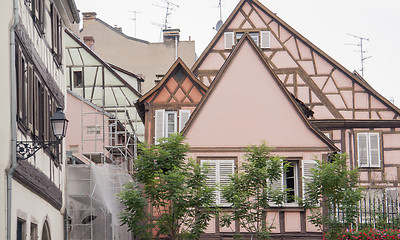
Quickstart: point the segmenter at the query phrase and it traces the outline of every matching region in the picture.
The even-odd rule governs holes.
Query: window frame
[[[286,202],[288,201],[287,197],[287,193],[285,197],[284,204],[285,206],[289,206],[293,205],[298,206],[298,202],[297,199],[299,196],[299,187],[300,183],[299,170],[299,160],[293,160],[287,160],[283,163],[285,164],[290,163],[291,166],[292,164],[293,170],[294,187],[293,192],[293,202]],[[286,192],[287,188],[287,172],[285,171],[283,171],[283,188]]]
[[[17,220],[16,238],[16,240],[26,240],[26,220],[23,219],[18,217]]]
[[[168,114],[174,113],[174,132],[170,132],[173,133],[177,133],[181,131],[189,119],[191,115],[191,110],[187,109],[155,109],[154,112],[154,139],[156,144],[158,143],[157,139],[164,137],[168,137],[169,134],[168,129]],[[184,114],[188,114],[188,118],[187,118],[186,122],[182,122],[181,116]],[[159,121],[158,117],[162,117],[163,124],[157,122]],[[157,129],[160,127],[162,129]]]
[[[357,166],[364,169],[369,168],[381,168],[383,159],[382,154],[382,131],[372,130],[370,131],[355,131],[354,135],[355,141],[354,139],[355,145],[355,150],[357,162]],[[372,163],[371,152],[371,135],[377,135],[378,137],[377,149],[378,153],[378,164],[374,164]],[[365,165],[361,164],[360,157],[360,140],[359,136],[361,136],[362,135],[366,135],[366,144],[367,162]]]
[[[164,131],[163,133],[164,137],[168,137],[172,134],[176,133],[178,128],[177,129],[178,125],[177,117],[178,119],[178,114],[176,110],[167,110],[165,111],[164,122]],[[172,120],[173,128],[173,132],[170,132],[169,129],[169,124],[170,124],[168,116],[171,115],[173,116],[173,122]]]
[[[30,4],[31,15],[35,26],[40,35],[44,34],[44,14],[45,10],[44,5],[44,0],[31,0],[31,6]]]

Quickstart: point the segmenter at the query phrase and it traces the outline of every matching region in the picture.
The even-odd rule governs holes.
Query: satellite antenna
[[[363,57],[366,52],[367,51],[363,50],[363,41],[369,41],[369,39],[364,37],[357,36],[352,34],[347,34],[349,35],[359,39],[360,41],[360,43],[358,44],[345,44],[347,45],[351,45],[360,47],[360,50],[357,50],[357,52],[360,52],[361,58],[361,74],[364,79],[364,61],[367,59],[371,58],[372,56]]]
[[[168,0],[162,0],[165,4],[166,2],[166,6],[156,5],[158,4],[152,4],[155,6],[160,7],[166,9],[166,13],[164,23],[164,29],[167,29],[168,27],[168,16],[171,15],[171,11],[174,10],[176,10],[176,8],[180,8],[178,7],[180,6]]]
[[[220,12],[220,20],[216,23],[216,27],[212,28],[215,29],[217,31],[219,31],[223,24],[222,17],[222,5],[221,1],[223,0],[219,0],[219,4],[218,5]]]
[[[133,13],[134,15],[134,17],[129,19],[134,21],[134,37],[136,37],[136,28],[137,30],[136,25],[136,19],[137,21],[136,14],[140,13],[139,14],[142,12],[139,12],[135,10],[133,11],[127,11]]]

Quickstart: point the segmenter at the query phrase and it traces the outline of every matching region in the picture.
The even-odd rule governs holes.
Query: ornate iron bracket
[[[55,141],[17,141],[16,143],[17,159],[20,160],[25,160],[29,158],[42,148],[46,148],[51,146],[55,146],[61,143],[61,140],[57,140]]]

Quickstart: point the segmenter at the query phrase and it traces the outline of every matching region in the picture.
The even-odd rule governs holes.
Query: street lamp
[[[54,135],[56,139],[55,141],[16,141],[17,157],[18,160],[25,160],[29,158],[35,154],[39,149],[51,146],[55,146],[61,143],[61,140],[65,137],[68,124],[68,120],[66,119],[65,115],[62,110],[63,109],[58,107],[56,111],[50,119],[51,127]]]

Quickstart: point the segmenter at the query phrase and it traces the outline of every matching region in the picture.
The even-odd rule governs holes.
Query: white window
[[[208,186],[217,187],[217,189],[214,193],[216,204],[219,206],[229,206],[232,205],[225,200],[222,196],[221,191],[221,187],[225,186],[231,182],[230,177],[234,172],[234,159],[226,159],[222,160],[218,159],[205,159],[200,162],[202,166],[207,166],[207,182],[206,180]]]
[[[275,180],[272,184],[273,189],[281,190],[285,190],[286,191],[286,195],[284,201],[284,205],[297,205],[296,201],[296,197],[298,196],[299,187],[298,166],[298,161],[289,161],[287,162],[282,164],[282,177],[276,181]],[[283,171],[283,166],[288,163],[286,170],[287,171]],[[276,206],[276,204],[272,202],[271,206]]]
[[[358,162],[358,166],[361,167],[380,167],[380,155],[381,157],[380,148],[380,133],[378,132],[359,132],[361,133],[357,133],[357,144]]]
[[[179,126],[179,131],[181,131],[190,117],[190,110],[184,110],[186,109],[179,110],[179,117],[177,113],[177,111],[173,111],[162,109],[158,109],[160,110],[155,110],[155,139],[157,144],[157,139],[164,137],[168,137],[172,134],[178,132],[178,128]],[[178,122],[178,116],[179,118],[179,125]]]
[[[255,43],[258,46],[262,48],[270,48],[271,44],[270,37],[270,31],[262,31],[258,32],[248,32],[248,33]],[[246,32],[236,32],[234,37],[233,32],[226,32],[225,35],[225,48],[227,49],[231,49],[233,45],[238,43],[244,34]],[[235,41],[233,39],[235,36]]]
[[[259,45],[259,34],[260,36],[259,32],[250,32],[248,33],[253,40],[258,47]],[[244,32],[236,32],[236,44],[238,43],[244,34]]]
[[[286,171],[284,171],[283,175],[284,185],[286,192],[285,203],[296,203],[296,198],[298,195],[298,184],[299,180],[298,175],[298,162],[296,161],[289,161],[289,165],[287,167]]]
[[[165,111],[165,130],[164,137],[168,137],[172,134],[177,132],[177,115],[176,111]]]

